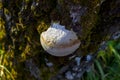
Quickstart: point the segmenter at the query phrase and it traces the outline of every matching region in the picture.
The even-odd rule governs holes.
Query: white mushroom
[[[80,41],[75,33],[75,32],[65,29],[66,28],[58,23],[54,23],[50,26],[52,27],[49,27],[47,31],[41,33],[40,39],[41,43],[41,44],[45,51],[46,51],[50,54],[56,56],[65,56],[71,54],[79,47],[80,43]]]

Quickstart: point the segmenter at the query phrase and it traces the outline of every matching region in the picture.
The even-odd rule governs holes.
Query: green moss
[[[4,42],[3,41],[5,38],[6,34],[5,30],[4,21],[3,22],[2,18],[0,18],[0,42]]]
[[[37,29],[38,33],[40,34],[45,31],[50,27],[50,23],[49,25],[47,24],[43,21],[41,21],[38,26]]]

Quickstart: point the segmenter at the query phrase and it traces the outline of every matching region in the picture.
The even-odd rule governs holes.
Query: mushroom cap
[[[71,54],[79,47],[80,43],[80,41],[75,33],[75,32],[65,29],[66,28],[58,23],[54,23],[50,26],[52,27],[49,27],[47,31],[41,33],[40,37],[40,41],[42,46],[44,50],[48,52],[50,54],[56,56],[66,56]]]

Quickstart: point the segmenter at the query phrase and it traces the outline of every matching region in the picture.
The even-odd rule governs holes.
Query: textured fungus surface
[[[50,26],[52,27],[49,27],[47,31],[43,32],[42,33],[40,37],[40,40],[42,45],[44,49],[45,50],[52,55],[57,56],[66,56],[71,54],[79,47],[80,43],[80,41],[79,41],[75,32],[65,29],[65,26],[63,26],[58,23],[54,23]]]

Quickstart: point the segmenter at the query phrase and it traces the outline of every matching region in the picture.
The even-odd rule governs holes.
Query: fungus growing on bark
[[[44,50],[48,52],[50,54],[56,56],[66,56],[71,54],[79,47],[80,43],[80,41],[77,36],[75,32],[65,29],[65,26],[60,25],[59,23],[53,23],[48,29],[48,30],[41,33],[40,37],[40,41],[42,46]]]

